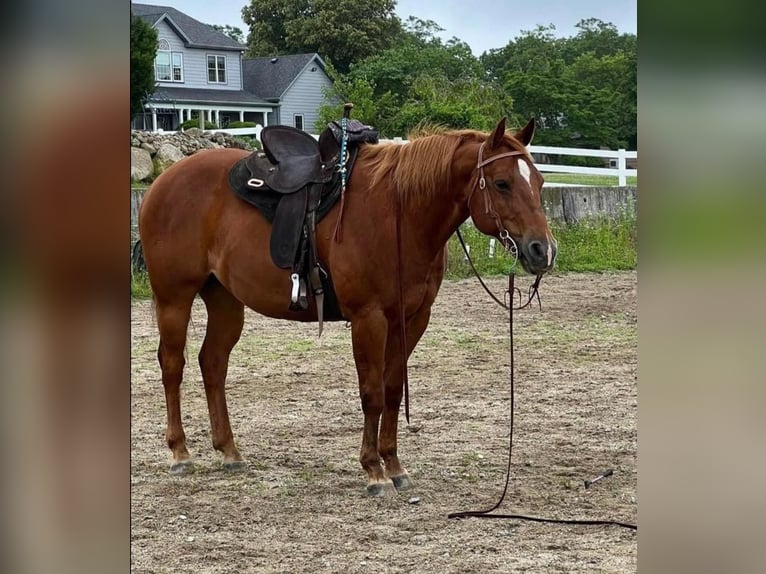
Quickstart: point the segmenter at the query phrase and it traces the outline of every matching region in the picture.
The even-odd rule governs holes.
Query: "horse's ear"
[[[534,135],[535,129],[535,122],[534,118],[531,118],[526,126],[513,136],[525,146],[528,146],[532,139]]]
[[[503,143],[506,127],[506,119],[504,116],[498,123],[488,141],[490,142],[489,148],[491,149],[499,147]]]

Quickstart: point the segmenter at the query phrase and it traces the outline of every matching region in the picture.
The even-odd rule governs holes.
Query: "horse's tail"
[[[134,274],[145,273],[147,269],[141,244],[141,240],[139,238],[133,246],[131,253],[131,269]]]

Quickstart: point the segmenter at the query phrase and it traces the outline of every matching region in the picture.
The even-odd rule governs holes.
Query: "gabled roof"
[[[304,54],[244,59],[242,61],[243,86],[247,90],[266,100],[279,100],[305,69],[311,65],[318,65],[326,74],[326,65],[316,52]]]
[[[164,19],[179,35],[188,47],[221,49],[222,50],[234,50],[243,51],[247,47],[208,25],[198,21],[172,7],[132,3],[131,7],[133,15],[141,18],[154,26]]]

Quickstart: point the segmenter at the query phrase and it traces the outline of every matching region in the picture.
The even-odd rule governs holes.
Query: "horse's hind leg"
[[[206,334],[199,356],[199,360],[205,388],[211,425],[213,447],[224,455],[223,466],[228,470],[241,470],[245,468],[245,464],[234,442],[229,418],[225,393],[225,383],[230,352],[240,337],[244,322],[244,305],[226,290],[215,277],[211,276],[201,291],[200,294],[207,307],[208,318]]]
[[[170,300],[155,297],[156,314],[160,338],[158,358],[162,373],[162,380],[165,392],[167,416],[166,441],[173,454],[173,462],[170,469],[172,473],[183,473],[191,468],[190,456],[186,446],[186,439],[182,424],[180,405],[180,390],[185,362],[184,353],[187,331],[195,290],[182,296],[177,296]]]

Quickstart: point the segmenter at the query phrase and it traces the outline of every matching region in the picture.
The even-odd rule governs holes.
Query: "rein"
[[[613,520],[557,519],[531,516],[518,514],[491,514],[504,502],[510,481],[514,422],[514,350],[513,327],[513,311],[521,309],[529,305],[536,296],[540,302],[538,288],[542,276],[538,275],[534,283],[530,288],[529,297],[526,303],[517,307],[503,303],[491,293],[477,272],[478,278],[487,291],[497,303],[509,311],[510,365],[510,425],[508,454],[505,485],[499,499],[492,507],[484,510],[472,510],[449,513],[447,517],[451,519],[461,519],[471,517],[489,519],[515,519],[546,523],[581,525],[609,525],[621,527],[637,531],[637,525]],[[507,295],[511,296],[520,290],[514,286],[515,274],[511,271],[509,275],[509,281]],[[470,260],[464,242],[460,239],[470,263]],[[476,271],[471,261],[471,267]]]
[[[454,512],[447,515],[451,519],[461,519],[470,517],[490,519],[515,519],[546,523],[581,525],[610,525],[637,530],[637,525],[618,521],[606,520],[562,519],[545,518],[518,514],[492,514],[492,512],[501,506],[506,496],[510,480],[514,422],[514,349],[513,326],[513,311],[525,308],[536,298],[541,309],[541,303],[538,289],[543,275],[539,273],[529,289],[527,302],[521,305],[521,291],[514,285],[515,275],[511,268],[508,278],[509,282],[506,297],[512,300],[515,293],[519,294],[519,306],[514,308],[512,304],[503,302],[490,291],[474,264],[458,227],[456,234],[471,268],[482,286],[494,301],[509,312],[510,398],[510,421],[509,444],[505,484],[499,500],[490,508],[483,510]],[[483,167],[494,160],[515,155],[522,155],[522,152],[512,152],[496,155],[486,160],[482,159],[484,144],[483,142],[479,151],[477,166],[479,172],[477,182],[478,188],[485,192],[485,211],[495,219],[501,239],[508,250],[517,258],[518,248],[508,232],[503,227],[486,188]],[[469,204],[476,186],[467,199]]]

